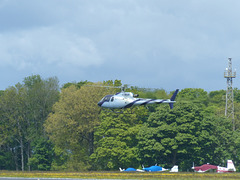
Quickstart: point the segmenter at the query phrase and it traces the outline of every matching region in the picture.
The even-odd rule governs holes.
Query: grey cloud
[[[174,0],[170,1],[162,0],[93,0],[89,1],[81,0],[52,0],[47,2],[38,0],[34,1],[24,0],[0,1],[0,54],[1,62],[0,67],[10,67],[15,69],[19,72],[33,72],[46,75],[55,74],[64,69],[65,74],[60,77],[64,82],[76,80],[88,80],[99,81],[116,78],[135,85],[172,89],[177,85],[181,88],[188,87],[224,88],[222,73],[226,66],[228,56],[232,56],[234,65],[238,67],[240,37],[239,33],[240,27],[238,21],[240,14],[238,9],[240,2],[232,0],[228,1],[222,0],[203,0],[199,1],[191,0]]]
[[[102,60],[93,41],[88,38],[66,32],[67,31],[62,31],[57,28],[39,28],[37,29],[32,29],[29,31],[27,30],[16,33],[10,33],[0,36],[0,43],[1,41],[0,50],[1,54],[4,58],[3,62],[0,66],[13,66],[18,69],[36,68],[36,66],[41,64],[46,65],[54,65],[62,67],[69,66],[73,66],[84,67],[94,65],[100,65],[102,62]]]

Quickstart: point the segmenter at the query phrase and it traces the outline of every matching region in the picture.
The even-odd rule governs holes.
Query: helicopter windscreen
[[[105,102],[109,102],[111,98],[113,95],[108,95],[103,98],[102,99],[102,100],[98,102],[99,107],[100,106]]]
[[[111,97],[114,95],[108,95],[104,97],[103,100],[105,102],[109,102]]]

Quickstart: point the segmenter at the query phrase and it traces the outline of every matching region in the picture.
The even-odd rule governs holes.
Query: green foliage
[[[0,90],[0,96],[4,94],[4,91],[2,90]]]
[[[140,97],[143,98],[159,99],[165,99],[169,98],[169,96],[165,90],[161,89],[152,89],[132,87],[132,90],[136,89]]]
[[[232,146],[230,142],[233,141],[231,127],[231,123],[226,119],[220,119],[214,116],[213,111],[211,117],[209,113],[204,113],[203,109],[190,102],[189,104],[177,104],[173,110],[165,109],[161,107],[157,108],[157,111],[151,114],[146,124],[140,129],[138,136],[139,141],[138,146],[141,162],[145,165],[152,165],[155,163],[161,163],[168,167],[171,167],[177,163],[184,171],[190,168],[193,161],[200,164],[208,162],[219,163],[224,158],[230,158],[229,153],[233,152],[228,148]]]
[[[94,169],[107,170],[112,170],[117,169],[120,167],[130,167],[128,166],[138,167],[139,163],[137,154],[138,150],[136,146],[137,142],[136,136],[146,115],[148,114],[145,108],[141,107],[139,110],[135,109],[134,114],[129,114],[129,110],[124,110],[123,114],[109,113],[101,113],[101,122],[100,126],[96,128],[95,135],[95,140],[96,150],[91,156],[92,161],[95,166]]]
[[[113,86],[117,87],[122,86],[121,80],[117,80],[113,81],[111,80],[107,80],[109,81],[103,81],[103,85],[106,86]]]
[[[219,91],[213,91],[209,93],[210,103],[218,106],[224,106],[226,101],[226,92],[225,90],[221,90]]]
[[[181,102],[187,103],[189,102],[198,104],[198,106],[200,106],[204,105],[206,107],[208,105],[209,101],[209,97],[207,92],[202,89],[198,88],[187,88],[182,90],[181,90],[178,95],[177,98],[178,101]]]
[[[208,163],[225,166],[227,159],[232,159],[236,165],[240,164],[240,135],[239,131],[240,125],[240,91],[236,88],[234,92],[235,121],[236,131],[232,131],[232,120],[224,117],[225,102],[225,90],[213,91],[208,93],[202,89],[185,88],[180,91],[176,98],[176,102],[172,110],[168,105],[150,105],[146,108],[142,106],[131,109],[125,109],[118,113],[102,111],[97,105],[98,101],[108,94],[118,93],[120,89],[97,87],[98,85],[119,87],[123,85],[120,80],[109,80],[102,83],[93,83],[85,81],[64,84],[60,92],[57,78],[53,77],[44,80],[38,74],[24,78],[23,83],[19,83],[0,92],[0,169],[17,170],[55,170],[73,171],[96,170],[116,170],[120,167],[124,168],[131,167],[140,168],[141,164],[147,166],[158,164],[166,168],[170,168],[174,165],[178,165],[180,170],[190,170],[193,161],[196,165]],[[166,99],[171,97],[174,92],[168,93],[162,89],[150,90],[124,85],[127,91],[139,94],[141,98]]]
[[[84,81],[81,81],[77,83],[76,82],[66,83],[62,86],[62,89],[65,89],[73,85],[78,89],[80,89],[80,88],[90,82],[86,81],[88,80]]]
[[[97,105],[97,103],[106,93],[110,93],[112,89],[108,89],[98,87],[90,86],[83,86],[79,89],[75,86],[70,86],[70,87],[63,89],[60,95],[60,100],[54,105],[53,109],[53,113],[50,114],[45,124],[46,130],[52,142],[54,142],[56,148],[61,150],[63,152],[69,152],[69,156],[67,160],[65,166],[73,170],[86,170],[90,168],[89,161],[89,157],[93,152],[94,134],[94,130],[96,126],[100,123],[98,118],[100,109]]]
[[[11,159],[14,159],[14,163],[17,171],[20,168],[22,171],[26,169],[26,165],[31,156],[32,147],[31,143],[44,136],[45,134],[43,127],[43,123],[50,112],[53,105],[58,99],[59,91],[57,78],[50,78],[46,80],[41,79],[40,75],[33,75],[24,79],[23,84],[19,83],[14,86],[7,88],[4,92],[0,97],[0,112],[1,120],[0,125],[1,137],[4,141],[0,143],[4,148],[9,148],[12,153]],[[29,170],[32,167],[28,167]]]
[[[68,156],[69,158],[71,154],[67,150],[63,150],[59,147],[58,146],[54,146],[53,149],[54,153],[52,154],[54,155],[52,164],[51,165],[51,170],[56,171],[62,171],[67,169],[67,166]]]
[[[12,159],[12,155],[10,150],[8,149],[2,148],[0,151],[0,170],[6,170],[6,169],[10,170],[14,170],[15,166],[14,168],[14,161]]]
[[[36,142],[33,143],[32,157],[29,159],[28,164],[28,165],[32,167],[32,170],[39,170],[44,171],[49,170],[51,169],[51,165],[53,160],[53,147],[50,141],[47,140],[43,138],[39,138]]]
[[[233,91],[234,95],[234,100],[239,103],[240,103],[240,90],[236,88],[235,87]]]

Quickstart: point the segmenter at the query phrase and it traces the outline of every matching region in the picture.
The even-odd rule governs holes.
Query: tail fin
[[[170,99],[170,101],[174,101],[178,93],[179,89],[176,89],[176,90]],[[170,109],[173,109],[173,103],[169,103]]]
[[[176,165],[174,166],[172,167],[174,168],[171,168],[170,172],[178,172],[178,166]]]
[[[227,165],[228,171],[236,171],[236,169],[234,165],[232,160],[227,160]]]
[[[126,169],[122,169],[119,167],[120,172],[124,171]]]

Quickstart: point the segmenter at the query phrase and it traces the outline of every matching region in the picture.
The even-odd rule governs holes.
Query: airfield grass
[[[91,172],[44,172],[34,171],[26,172],[28,171],[23,172],[19,171],[0,171],[0,177],[15,177],[36,178],[56,178],[63,179],[67,178],[84,179],[144,179],[167,179],[165,180],[172,179],[180,180],[199,179],[203,180],[212,179],[229,179],[227,180],[234,179],[240,179],[240,173],[225,173],[221,174],[217,173],[194,173],[180,172],[176,173],[164,172],[146,172],[142,173],[136,172],[96,172],[97,171]]]

